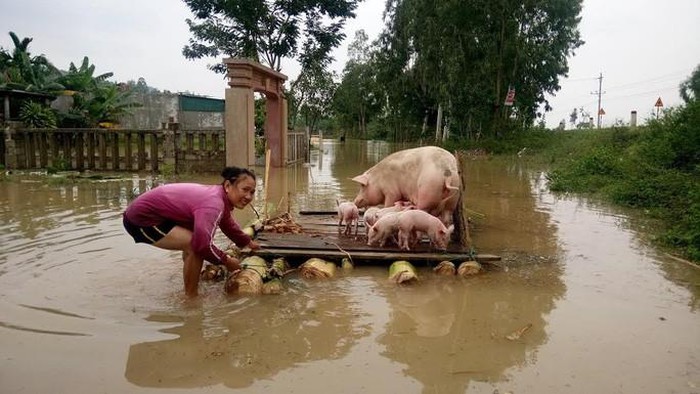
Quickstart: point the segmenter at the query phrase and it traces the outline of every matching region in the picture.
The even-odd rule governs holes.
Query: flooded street
[[[476,158],[465,163],[467,183],[466,204],[475,223],[471,235],[477,252],[503,256],[500,266],[469,279],[434,277],[428,265],[419,265],[420,285],[403,288],[387,281],[389,261],[385,266],[361,266],[328,281],[307,281],[293,275],[285,279],[285,290],[278,296],[226,297],[222,283],[201,283],[199,300],[185,302],[182,289],[182,264],[179,254],[133,243],[122,227],[121,214],[131,197],[163,181],[146,175],[94,181],[63,181],[40,176],[21,176],[0,184],[0,393],[145,393],[179,388],[185,392],[369,393],[700,393],[700,271],[647,245],[641,222],[629,219],[623,211],[575,197],[557,197],[548,192],[543,172],[514,158],[494,159]],[[337,199],[352,199],[358,190],[350,179],[402,146],[352,141],[341,144],[326,139],[312,154],[310,165],[271,170],[267,191],[270,210],[333,210]],[[263,168],[258,168],[258,192],[254,204],[259,212],[265,211]],[[194,176],[179,180],[219,184],[218,175]],[[252,209],[235,212],[241,224],[255,217]],[[219,245],[227,246],[224,235],[218,234]]]

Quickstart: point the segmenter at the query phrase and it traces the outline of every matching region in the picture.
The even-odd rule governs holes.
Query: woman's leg
[[[186,296],[197,296],[200,274],[203,263],[203,259],[194,253],[191,248],[192,232],[189,230],[179,226],[175,226],[168,234],[152,245],[163,249],[172,250],[181,250],[183,262],[183,276]]]

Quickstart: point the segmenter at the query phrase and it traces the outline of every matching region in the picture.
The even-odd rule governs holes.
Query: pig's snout
[[[355,205],[359,208],[361,208],[365,207],[366,204],[364,198],[361,196],[357,196],[353,201]]]

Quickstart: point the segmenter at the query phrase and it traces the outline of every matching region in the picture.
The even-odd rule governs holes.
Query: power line
[[[639,81],[627,83],[620,85],[614,85],[608,89],[619,89],[625,87],[632,86],[644,83],[655,82],[661,82],[662,80],[680,77],[682,74],[687,74],[693,69],[685,69],[679,71],[651,78]]]

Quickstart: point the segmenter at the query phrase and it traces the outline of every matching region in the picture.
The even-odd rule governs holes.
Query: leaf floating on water
[[[510,334],[506,335],[506,339],[513,341],[516,340],[520,339],[524,333],[532,327],[532,326],[531,322],[523,327],[515,331]]]

